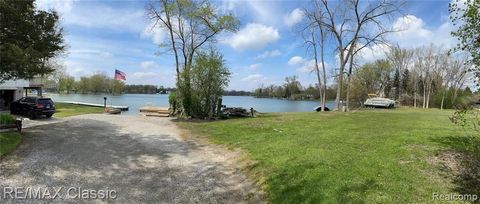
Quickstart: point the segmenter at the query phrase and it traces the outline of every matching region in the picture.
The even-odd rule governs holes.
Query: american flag
[[[123,72],[119,70],[115,69],[115,79],[118,80],[126,80],[126,74]]]

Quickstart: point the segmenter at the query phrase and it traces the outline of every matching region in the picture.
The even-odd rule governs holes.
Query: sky
[[[107,1],[37,0],[37,7],[44,10],[53,9],[60,13],[61,19],[60,25],[65,29],[65,38],[68,49],[57,61],[65,66],[67,73],[77,78],[102,72],[113,77],[115,68],[126,73],[126,84],[149,84],[170,87],[175,86],[175,71],[174,56],[158,47],[159,43],[166,39],[166,33],[159,29],[152,28],[152,23],[145,17],[145,7],[150,1],[139,1],[111,0]],[[303,86],[316,83],[316,76],[311,70],[313,65],[312,54],[308,52],[300,35],[296,31],[305,17],[300,10],[311,5],[309,0],[228,0],[226,1],[213,1],[219,12],[232,13],[241,21],[238,32],[222,33],[218,36],[218,48],[224,55],[227,66],[232,73],[228,90],[241,90],[250,91],[262,85],[281,84],[287,76],[297,75]],[[401,32],[392,33],[388,37],[390,45],[397,44],[402,47],[412,48],[424,45],[434,44],[448,49],[455,45],[456,41],[450,34],[453,28],[448,18],[448,1],[419,1],[407,1],[401,15],[383,23],[390,27],[401,28]],[[388,46],[375,45],[363,50],[361,58],[361,62],[369,62],[384,57]],[[332,74],[336,63],[334,53],[327,54],[327,73]]]

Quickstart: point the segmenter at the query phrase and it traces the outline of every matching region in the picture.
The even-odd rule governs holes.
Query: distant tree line
[[[170,92],[175,91],[175,88],[165,88],[164,86],[146,85],[126,85],[124,81],[116,80],[108,76],[104,73],[97,73],[91,76],[84,76],[77,80],[72,76],[65,73],[65,69],[59,66],[54,73],[50,75],[47,79],[46,90],[51,92],[62,93],[77,93],[81,94],[94,93],[92,94],[103,93],[114,94],[114,95],[127,93],[132,94],[166,94]]]
[[[156,93],[162,94],[166,94],[176,90],[176,88],[166,88],[162,86],[148,85],[126,85],[124,91],[124,93],[139,94],[158,94]]]
[[[48,78],[46,86],[46,90],[51,92],[64,93],[79,93],[84,94],[91,93],[95,94],[102,93],[117,94],[123,94],[126,86],[124,82],[119,80],[116,80],[110,77],[103,73],[97,73],[89,77],[85,76],[81,77],[76,81],[74,77],[67,74],[59,67],[56,72]]]
[[[223,94],[225,96],[251,96],[253,93],[249,91],[245,91],[229,90],[230,91],[225,90]]]
[[[303,87],[299,81],[297,76],[291,76],[285,78],[285,82],[281,85],[276,85],[262,86],[254,90],[252,95],[256,97],[266,97],[287,99],[296,100],[316,100],[320,99],[320,94],[318,91],[318,84],[314,85],[317,87],[311,86],[313,85],[308,85],[308,87]],[[326,96],[327,99],[335,99],[335,87],[327,87]]]

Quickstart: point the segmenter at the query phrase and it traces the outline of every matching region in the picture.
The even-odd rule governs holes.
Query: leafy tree
[[[181,109],[181,114],[191,115],[192,94],[191,79],[191,72],[194,57],[205,45],[214,41],[216,36],[223,31],[237,31],[238,21],[233,15],[222,15],[217,13],[215,9],[208,0],[158,0],[155,4],[153,1],[147,8],[148,17],[156,24],[153,25],[166,30],[169,36],[168,40],[159,45],[174,53],[177,77],[177,93],[176,95],[179,99],[179,107]]]
[[[0,81],[18,78],[30,79],[38,75],[45,75],[53,72],[55,70],[48,61],[60,54],[65,50],[63,35],[63,30],[59,25],[59,15],[54,11],[44,11],[35,9],[35,5],[33,0],[25,0],[21,1],[9,0],[0,0],[0,7]]]
[[[231,74],[226,66],[222,55],[214,50],[207,53],[200,53],[196,56],[191,74],[192,99],[192,116],[202,118],[208,117],[209,118],[216,116],[217,112],[218,100],[222,97],[224,89],[228,86],[229,80]]]
[[[58,91],[59,93],[65,91],[66,91],[68,95],[68,93],[75,88],[75,80],[73,76],[65,75],[64,75],[59,78],[58,87]]]
[[[116,95],[123,93],[123,92],[125,89],[125,82],[120,80],[112,79],[110,79],[109,88],[111,94]]]
[[[451,14],[450,18],[454,25],[455,26],[459,26],[457,30],[452,32],[452,35],[458,38],[459,42],[457,46],[453,51],[457,51],[460,50],[468,52],[471,56],[470,62],[474,67],[472,70],[479,78],[480,74],[480,8],[480,0],[472,0],[458,1],[458,0],[452,2],[449,6],[449,10]]]
[[[97,73],[89,78],[89,91],[90,91],[96,94],[99,93],[104,93],[108,91],[108,77],[103,73]]]
[[[81,77],[79,81],[77,82],[76,83],[76,91],[80,91],[83,94],[87,93],[89,90],[89,85],[90,81],[88,77]]]

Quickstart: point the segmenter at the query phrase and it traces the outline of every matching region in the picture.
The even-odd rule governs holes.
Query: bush
[[[219,99],[223,96],[223,91],[227,86],[229,82],[230,73],[221,54],[215,51],[199,53],[195,58],[191,71],[187,72],[183,71],[180,89],[180,95],[177,95],[177,100],[181,102],[181,104],[177,104],[178,108],[182,108],[188,112],[185,113],[189,116],[197,118],[211,118],[218,115],[217,110]]]
[[[0,124],[15,124],[15,119],[12,115],[8,114],[0,114]]]

